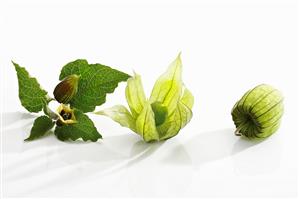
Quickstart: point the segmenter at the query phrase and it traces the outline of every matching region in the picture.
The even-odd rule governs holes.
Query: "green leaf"
[[[151,106],[149,103],[146,103],[143,110],[142,111],[138,117],[136,121],[136,128],[137,132],[141,135],[146,142],[154,141],[155,140],[159,140],[159,135],[156,128],[155,121],[155,116]]]
[[[37,118],[36,118],[34,122],[33,126],[30,133],[30,136],[26,139],[24,140],[27,141],[34,140],[40,137],[45,135],[48,131],[52,129],[54,125],[54,123],[49,117],[45,116],[41,116]]]
[[[89,117],[79,110],[74,110],[75,118],[76,116],[77,123],[67,125],[57,126],[56,125],[55,132],[54,132],[58,139],[62,141],[68,140],[70,139],[74,141],[80,138],[81,138],[85,141],[89,140],[95,142],[99,139],[103,138],[102,137],[97,130],[92,121],[88,118]]]
[[[19,88],[19,98],[23,107],[27,109],[30,112],[38,112],[42,110],[43,108],[47,103],[47,92],[41,88],[39,83],[37,82],[36,78],[31,77],[24,67],[20,67],[17,63],[12,62],[15,67],[15,69],[17,73]]]
[[[105,109],[101,111],[95,112],[95,114],[102,115],[106,116],[110,118],[121,125],[121,126],[129,128],[134,131],[136,132],[135,121],[131,114],[125,106],[121,105],[116,105],[112,107],[111,108]]]
[[[150,101],[152,102],[156,102],[156,101],[160,102],[165,106],[168,108],[168,114],[172,114],[176,107],[181,95],[182,87],[183,85],[181,75],[182,77],[182,64],[181,59],[179,54],[175,60],[171,63],[166,72],[159,77],[155,84],[151,94]]]
[[[119,82],[127,80],[130,76],[127,74],[116,70],[104,65],[98,64],[90,64],[85,60],[80,59],[69,63],[63,67],[59,79],[61,80],[70,75],[74,74],[81,75],[80,79],[77,92],[70,102],[71,106],[80,110],[84,112],[89,112],[94,111],[95,107],[103,104],[106,100],[106,94],[114,92],[115,88],[117,87]]]
[[[146,99],[140,75],[136,74],[135,73],[134,77],[128,79],[126,89],[126,98],[132,114],[134,119],[136,119],[143,109],[143,107],[146,101]]]

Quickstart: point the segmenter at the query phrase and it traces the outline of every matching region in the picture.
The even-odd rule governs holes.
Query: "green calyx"
[[[166,72],[159,77],[154,86],[151,95],[149,99],[146,99],[141,80],[141,77],[137,74],[127,80],[126,97],[130,110],[123,106],[119,105],[100,111],[96,112],[96,114],[108,116],[122,126],[129,128],[143,138],[145,142],[165,140],[175,136],[179,133],[180,130],[188,124],[192,117],[192,110],[194,99],[192,94],[184,85],[182,81],[182,62],[181,62],[180,53],[175,60],[171,63]]]
[[[235,134],[239,136],[244,136],[250,139],[259,138],[264,138],[268,137],[277,131],[280,125],[281,120],[284,110],[283,101],[283,97],[281,92],[269,85],[261,84],[250,90],[246,92],[242,98],[236,103],[232,110],[232,118],[236,126],[236,130]]]

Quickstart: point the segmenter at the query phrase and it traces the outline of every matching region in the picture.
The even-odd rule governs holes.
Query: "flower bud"
[[[74,75],[70,75],[63,79],[55,88],[53,93],[56,100],[60,103],[66,104],[74,97],[77,92],[79,79],[80,79],[80,76],[73,74]]]

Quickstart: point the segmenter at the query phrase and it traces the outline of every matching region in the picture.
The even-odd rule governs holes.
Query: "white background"
[[[250,196],[254,197],[277,196],[284,197],[297,195],[298,98],[298,23],[296,1],[285,0],[277,1],[254,0],[250,1],[146,1],[142,2],[114,0],[110,1],[70,1],[6,0],[0,2],[0,50],[2,113],[2,196],[99,196],[238,196]],[[70,142],[60,142],[53,135],[31,142],[22,142],[28,135],[34,119],[36,115],[27,113],[20,103],[18,97],[18,88],[16,75],[10,59],[27,68],[31,75],[37,77],[41,85],[51,94],[58,81],[59,72],[62,66],[70,61],[80,58],[85,58],[91,63],[100,63],[108,65],[131,74],[133,70],[141,74],[148,96],[156,79],[181,50],[182,52],[184,82],[195,96],[194,116],[191,122],[174,138],[163,143],[145,144],[137,135],[106,118],[99,116],[91,116],[104,139],[96,143]],[[268,83],[281,90],[285,97],[285,112],[281,127],[277,133],[262,142],[251,142],[234,136],[234,127],[230,113],[232,106],[246,91],[260,83]],[[97,110],[117,104],[126,104],[124,93],[125,83],[121,83],[114,94],[108,96],[106,104],[97,108]]]

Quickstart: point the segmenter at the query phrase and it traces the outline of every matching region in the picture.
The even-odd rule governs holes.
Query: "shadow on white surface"
[[[241,152],[260,143],[261,142],[254,142],[245,140],[239,137],[233,136],[234,129],[222,129],[218,130],[199,133],[199,134],[186,141],[180,146],[175,147],[172,151],[172,155],[169,155],[165,160],[165,162],[170,163],[176,163],[177,159],[176,158],[177,154],[181,154],[181,159],[190,159],[194,167],[197,168],[206,163],[215,161],[226,158]],[[186,158],[187,155],[190,158]]]
[[[221,129],[219,130],[204,132],[195,135],[183,142],[179,141],[177,137],[167,141],[164,144],[155,155],[159,155],[159,157],[149,157],[135,166],[127,168],[127,176],[128,182],[132,196],[163,196],[171,196],[175,197],[188,195],[188,191],[194,179],[201,176],[201,169],[205,165],[216,162],[212,167],[216,168],[219,164],[215,161],[225,162],[227,158],[227,164],[233,163],[233,167],[227,166],[238,175],[262,175],[273,172],[279,167],[280,157],[280,149],[279,139],[269,139],[257,141],[248,140],[234,136],[234,129]],[[197,191],[200,195],[201,189],[199,186]],[[214,172],[221,174],[221,169]],[[209,171],[208,167],[204,167],[205,171]],[[148,189],[149,185],[152,188]]]
[[[178,137],[165,141],[162,146],[159,146],[157,153],[147,157],[144,161],[138,161],[138,163],[132,166],[129,164],[126,168],[128,182],[132,196],[148,196],[152,197],[159,196],[174,196],[172,197],[184,196],[188,193],[188,189],[193,180],[194,176],[201,167],[212,162],[227,158],[234,158],[235,155],[254,147],[261,142],[250,142],[235,136],[234,135],[234,129],[222,129],[214,131],[204,132],[195,135],[183,142],[178,139]],[[234,162],[239,162],[237,158]],[[247,165],[239,165],[243,167]],[[149,190],[148,187],[152,187]]]
[[[280,167],[282,155],[282,150],[281,139],[278,134],[275,134],[270,137],[266,139],[262,140],[255,141],[251,141],[244,139],[240,139],[234,144],[232,152],[235,172],[239,174],[251,176],[263,175],[268,174],[273,172]],[[250,147],[258,144],[258,146],[252,150],[248,150],[245,155],[233,155],[240,151],[245,147],[249,148]]]
[[[63,174],[52,179],[31,189],[26,190],[23,195],[27,195],[33,193],[41,193],[41,195],[50,190],[55,190],[65,186],[69,186],[76,185],[79,183],[89,183],[105,177],[119,172],[126,168],[133,166],[144,159],[151,155],[162,143],[152,144],[146,144],[142,141],[139,140],[132,144],[131,141],[136,140],[136,136],[121,135],[119,136],[113,136],[105,138],[105,144],[110,146],[108,148],[104,146],[99,148],[99,145],[97,151],[93,146],[92,149],[86,149],[86,152],[82,151],[78,154],[73,151],[69,151],[69,156],[65,154],[61,157],[64,161],[68,163],[69,167],[68,171],[64,171]],[[130,146],[123,146],[125,145],[131,145],[131,150],[130,154],[129,156],[121,153],[122,149],[123,151],[130,147]],[[80,161],[89,161],[93,163],[80,165]],[[127,143],[120,146],[112,146],[116,143]],[[86,158],[87,153],[89,153],[88,157],[91,158]],[[128,137],[133,137],[133,139],[128,139]],[[71,153],[77,154],[72,156]],[[91,150],[93,152],[90,154]]]
[[[3,117],[2,124],[4,128],[6,128],[20,120],[23,120],[32,119],[36,117],[34,114],[26,113],[18,111],[14,112],[6,112],[2,113],[2,119]]]
[[[84,142],[79,140],[74,142],[62,142],[56,139],[52,132],[48,133],[52,136],[46,136],[37,140],[29,142],[24,142],[25,135],[22,131],[30,132],[32,122],[17,128],[6,130],[4,132],[4,154],[7,156],[12,156],[16,157],[4,164],[4,181],[13,184],[17,182],[21,183],[28,181],[36,180],[37,183],[26,184],[23,190],[18,190],[11,196],[26,195],[33,193],[43,192],[52,189],[54,190],[62,186],[81,183],[93,176],[102,177],[120,171],[124,168],[134,164],[142,160],[154,152],[162,143],[147,144],[140,140],[139,136],[132,134],[119,135],[104,137],[105,142],[99,141],[94,143],[90,142]]]
[[[59,190],[87,183],[97,182],[102,183],[101,179],[110,178],[121,173],[126,176],[119,183],[128,185],[132,196],[182,196],[186,193],[196,171],[206,164],[223,159],[232,157],[236,172],[248,175],[256,175],[266,172],[273,172],[279,164],[280,158],[280,147],[279,140],[275,137],[263,141],[263,147],[258,150],[248,150],[256,148],[262,142],[253,142],[234,136],[234,129],[223,129],[195,134],[185,141],[180,141],[178,137],[162,142],[146,143],[138,136],[132,133],[120,135],[115,133],[95,143],[82,141],[68,142],[62,142],[56,139],[52,132],[47,136],[35,141],[29,142],[22,141],[28,136],[33,121],[26,121],[31,118],[31,114],[23,114],[19,118],[23,117],[21,124],[14,128],[11,126],[3,131],[3,152],[4,156],[3,181],[11,187],[7,196],[46,196],[50,193],[59,196]],[[13,124],[13,119],[6,120],[6,124]],[[237,155],[247,151],[247,156]],[[13,190],[14,185],[21,187],[17,190]],[[65,196],[72,195],[71,190]],[[170,194],[168,190],[172,190]]]
[[[274,172],[279,167],[281,159],[281,151],[282,151],[280,135],[275,134],[266,139],[256,140],[249,140],[245,138],[234,136],[234,129],[220,129],[220,130],[205,132],[199,134],[186,141],[180,146],[178,146],[172,150],[172,154],[166,159],[168,163],[176,163],[177,154],[184,154],[185,159],[190,159],[194,168],[199,170],[202,165],[212,162],[231,157],[235,166],[235,171],[240,174],[249,175],[257,175]],[[240,153],[247,153],[243,154]]]
[[[125,169],[126,171],[126,179],[124,183],[128,184],[131,196],[144,197],[153,197],[157,196],[161,197],[166,196],[176,197],[183,196],[188,189],[193,177],[192,163],[188,153],[185,150],[185,148],[177,137],[171,139],[166,141],[156,149],[157,152],[148,156],[141,161],[136,162],[136,164],[132,165],[129,163]],[[172,153],[174,149],[178,149],[173,153]],[[159,144],[158,142],[153,144]]]

